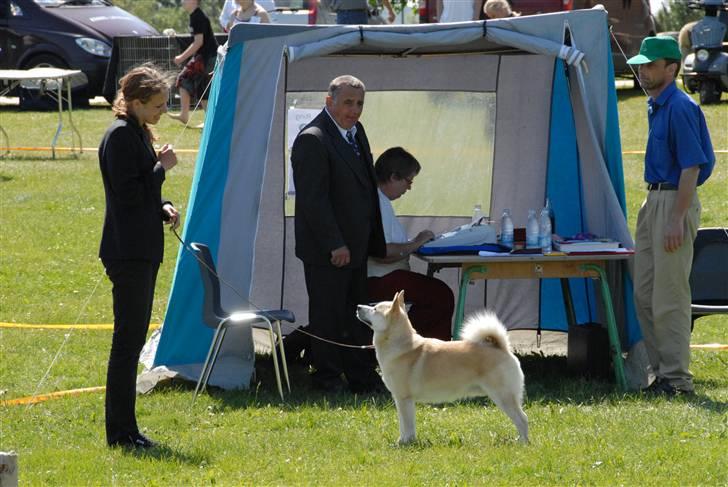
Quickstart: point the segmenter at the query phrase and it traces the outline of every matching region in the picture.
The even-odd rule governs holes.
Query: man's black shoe
[[[695,393],[691,390],[685,390],[676,388],[663,378],[657,378],[650,386],[642,390],[644,392],[648,394],[666,396],[664,397],[686,396],[693,396]]]
[[[116,439],[109,442],[109,447],[114,447],[118,446],[123,448],[138,449],[149,449],[157,447],[157,443],[138,432],[134,433],[126,434]]]

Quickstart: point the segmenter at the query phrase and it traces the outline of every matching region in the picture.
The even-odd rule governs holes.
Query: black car
[[[159,34],[155,29],[142,20],[104,0],[0,0],[0,69],[29,69],[35,67],[52,67],[80,69],[86,77],[87,84],[74,91],[74,100],[81,92],[81,97],[89,98],[103,94],[104,81],[115,36],[139,36]],[[24,90],[20,98],[32,97],[33,93]]]

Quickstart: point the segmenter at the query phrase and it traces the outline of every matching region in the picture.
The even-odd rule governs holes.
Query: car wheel
[[[699,95],[700,103],[703,105],[718,103],[720,100],[721,92],[714,80],[707,80],[700,83]]]
[[[19,91],[20,105],[21,109],[42,110],[57,110],[58,102],[40,91],[40,82],[25,84]],[[51,68],[68,69],[69,67],[63,60],[56,56],[51,54],[41,54],[31,58],[23,64],[23,69],[42,68]],[[88,106],[87,88],[83,88],[72,90],[73,106]]]

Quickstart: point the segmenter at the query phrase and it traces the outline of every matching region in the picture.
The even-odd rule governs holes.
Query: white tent
[[[443,231],[467,220],[474,203],[482,203],[484,212],[498,218],[503,208],[510,208],[517,226],[524,226],[528,208],[541,208],[548,196],[556,213],[556,231],[564,236],[587,231],[633,245],[625,219],[625,199],[613,72],[605,10],[595,9],[492,21],[402,26],[333,26],[237,25],[218,59],[182,239],[210,246],[222,278],[236,289],[222,286],[224,308],[288,308],[295,312],[298,325],[307,323],[307,301],[302,264],[294,256],[292,188],[287,179],[288,144],[309,116],[322,108],[329,81],[341,73],[357,76],[368,86],[363,119],[375,157],[389,146],[403,145],[424,165],[415,189],[421,197],[407,196],[398,210],[407,229]],[[178,370],[195,378],[209,347],[213,331],[201,322],[203,292],[196,260],[181,247],[173,285],[154,364]],[[538,281],[489,281],[486,292],[469,291],[467,308],[492,307],[509,328],[567,329],[558,280]],[[228,338],[210,382],[225,387],[246,387],[249,382],[254,358],[250,333]],[[630,348],[642,338],[633,312],[629,274],[613,268],[609,276],[624,350]],[[572,279],[570,283],[578,323],[603,322],[597,295],[590,280]],[[448,269],[439,275],[457,290],[458,272]]]

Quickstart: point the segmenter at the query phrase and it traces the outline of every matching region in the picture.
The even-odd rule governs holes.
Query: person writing
[[[149,126],[156,124],[167,109],[169,82],[162,73],[149,66],[140,66],[129,71],[120,81],[120,87],[112,108],[116,118],[104,135],[98,151],[100,169],[104,187],[106,208],[99,254],[112,285],[114,328],[108,365],[105,402],[106,436],[108,445],[135,448],[150,448],[156,445],[139,431],[135,414],[136,376],[138,360],[146,338],[150,320],[157,272],[163,257],[163,221],[175,228],[179,225],[179,214],[172,203],[161,198],[161,189],[167,172],[178,163],[172,146],[165,144],[158,153],[151,144],[155,138]]]
[[[671,36],[646,37],[642,42],[639,54],[627,60],[629,64],[637,65],[640,84],[648,94],[648,123],[649,127],[644,174],[648,192],[639,212],[636,225],[634,267],[634,295],[637,315],[641,325],[649,360],[655,379],[646,390],[660,395],[692,394],[695,390],[689,369],[691,325],[691,293],[689,281],[693,255],[693,243],[699,226],[701,207],[696,188],[707,180],[713,169],[715,158],[704,116],[699,106],[674,83],[680,67],[681,54],[678,44]]]
[[[412,240],[408,239],[405,229],[397,219],[391,202],[401,197],[411,188],[414,179],[420,172],[421,166],[414,156],[401,147],[394,147],[383,152],[374,164],[378,188],[379,202],[386,245],[386,257],[382,258],[370,257],[368,263],[368,281],[369,299],[373,302],[391,300],[395,293],[404,290],[406,302],[412,303],[408,314],[415,329],[422,336],[444,340],[451,340],[451,321],[454,308],[454,296],[452,290],[441,280],[410,271],[409,256],[427,242],[435,238],[431,230],[423,230]]]
[[[363,125],[359,121],[364,107],[365,85],[358,79],[348,74],[331,80],[323,111],[297,135],[293,145],[291,157],[296,194],[295,203],[295,253],[303,263],[306,287],[309,299],[309,330],[320,338],[353,345],[372,344],[372,331],[356,320],[356,305],[368,303],[366,265],[368,255],[385,257],[386,251],[380,216],[371,150]],[[375,370],[376,360],[372,351],[340,347],[314,338],[311,342],[311,363],[315,371],[312,377],[314,387],[329,392],[340,392],[346,387],[354,393],[372,392],[382,388],[383,384]]]

